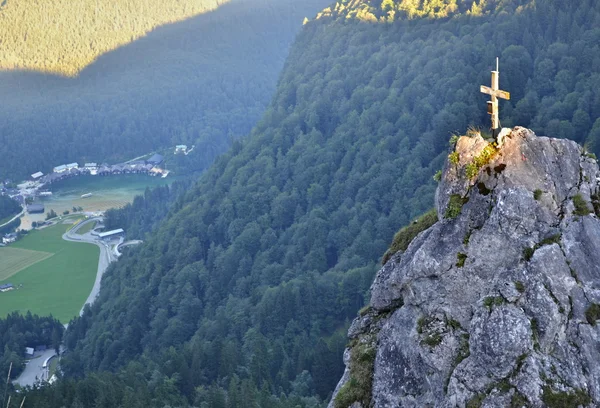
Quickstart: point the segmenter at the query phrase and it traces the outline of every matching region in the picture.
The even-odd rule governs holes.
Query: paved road
[[[102,276],[110,263],[116,260],[116,257],[106,242],[102,241],[96,236],[92,235],[91,231],[81,235],[76,234],[76,231],[83,226],[91,222],[98,222],[102,220],[101,218],[91,218],[80,223],[70,230],[65,233],[62,238],[68,241],[77,242],[83,242],[96,245],[100,248],[100,254],[97,273],[94,285],[84,305],[89,303],[91,305],[99,294]],[[83,312],[83,306],[80,313],[80,316]]]
[[[9,224],[11,222],[15,220],[24,214],[25,210],[23,209],[21,212],[8,221],[0,225],[0,227],[2,227]]]
[[[144,242],[141,240],[131,240],[129,241],[123,242],[118,245],[116,245],[114,251],[119,258],[122,254],[120,251],[121,248],[129,246],[134,246],[142,244]]]
[[[56,354],[54,349],[50,349],[42,352],[36,352],[33,359],[25,366],[25,369],[19,377],[12,382],[21,386],[33,386],[38,381],[47,381],[48,370],[42,367],[44,362],[50,357]]]

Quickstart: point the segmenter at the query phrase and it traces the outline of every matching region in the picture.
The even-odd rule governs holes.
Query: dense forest
[[[513,100],[501,104],[503,126],[524,125],[553,137],[571,137],[596,149],[600,111],[600,3],[589,0],[566,4],[559,0],[438,1],[353,1],[339,2],[305,25],[290,53],[270,107],[249,136],[238,141],[205,172],[194,186],[168,207],[170,213],[141,246],[131,250],[106,272],[98,301],[70,324],[64,339],[69,352],[62,363],[66,380],[55,387],[39,389],[31,394],[32,406],[112,407],[117,406],[156,406],[237,407],[324,406],[340,376],[348,323],[366,301],[373,275],[396,230],[433,206],[435,184],[432,177],[446,158],[450,134],[463,132],[470,126],[486,126],[485,96],[479,93],[479,84],[488,84],[496,55],[501,57],[501,86],[513,93]],[[132,217],[132,211],[114,215]]]
[[[121,208],[107,210],[104,215],[105,230],[111,230],[122,228],[126,231],[128,239],[144,239],[147,233],[151,232],[168,214],[172,206],[175,210],[180,209],[184,200],[186,190],[190,187],[192,182],[189,178],[185,180],[177,180],[170,185],[160,186],[152,189],[148,188],[145,191],[143,196],[136,196],[132,203],[127,204]]]
[[[5,70],[19,69],[58,73],[71,76],[75,75],[102,54],[135,40],[160,25],[180,21],[211,10],[230,0],[186,0],[174,2],[157,2],[146,0],[81,1],[76,3],[66,0],[43,2],[32,0],[8,0],[0,7],[0,36],[3,40],[0,62],[0,69]]]
[[[21,212],[22,209],[19,203],[7,196],[0,195],[0,224],[2,224],[9,219]]]
[[[115,162],[181,144],[196,147],[189,156],[180,156],[178,169],[200,171],[210,164],[215,156],[225,151],[233,139],[247,134],[260,118],[271,98],[290,46],[305,16],[313,15],[330,0],[308,0],[300,2],[289,0],[181,1],[153,2],[144,0],[45,2],[38,7],[31,4],[35,1],[8,1],[0,11],[0,62],[14,61],[13,54],[17,53],[18,66],[24,69],[0,71],[0,157],[0,178],[22,179],[39,170],[48,173],[55,165],[74,162]],[[137,38],[160,22],[175,20],[219,5],[215,10],[156,28],[143,37]],[[60,70],[80,70],[80,63],[85,66],[75,78],[41,72],[59,66]],[[114,49],[123,40],[126,44]]]

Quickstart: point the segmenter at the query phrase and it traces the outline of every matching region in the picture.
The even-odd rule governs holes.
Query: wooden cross
[[[510,100],[510,93],[499,89],[499,60],[497,57],[497,64],[496,71],[492,71],[491,82],[491,88],[486,86],[480,86],[481,93],[491,95],[491,101],[487,101],[488,107],[488,112],[491,116],[492,126],[492,130],[494,138],[498,136],[500,124],[499,115],[498,97],[506,100]]]

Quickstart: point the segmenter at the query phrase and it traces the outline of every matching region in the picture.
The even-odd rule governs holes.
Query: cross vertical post
[[[510,100],[510,93],[499,89],[499,60],[497,57],[496,64],[496,70],[491,72],[491,87],[481,86],[480,92],[491,96],[491,100],[487,102],[488,106],[488,114],[491,116],[492,134],[495,139],[498,135],[500,130],[499,109],[498,98]]]

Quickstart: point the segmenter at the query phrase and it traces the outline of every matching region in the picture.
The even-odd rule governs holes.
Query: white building
[[[108,239],[119,236],[125,233],[123,229],[115,229],[117,230],[113,230],[105,232],[99,233],[98,235],[100,239]]]
[[[7,234],[2,238],[2,242],[5,244],[7,244],[15,242],[17,239],[17,234],[15,233],[9,233],[11,234]]]
[[[177,145],[175,149],[175,154],[182,153],[184,153],[185,154],[187,150],[187,145]]]
[[[76,163],[71,163],[66,165],[67,170],[76,169],[79,167],[78,163],[74,162]]]
[[[35,180],[39,179],[40,178],[44,175],[42,172],[37,172],[31,175],[31,177]]]
[[[54,167],[53,172],[56,173],[61,173],[67,170],[67,165],[59,165],[61,166]]]

